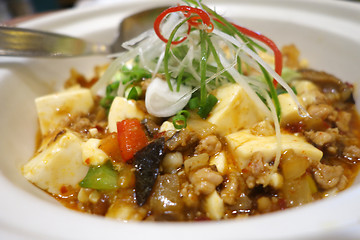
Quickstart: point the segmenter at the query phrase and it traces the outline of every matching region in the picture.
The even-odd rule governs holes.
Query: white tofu
[[[145,113],[139,109],[136,105],[136,101],[134,100],[127,100],[126,98],[120,97],[116,97],[113,102],[110,109],[108,117],[108,127],[110,132],[117,132],[117,128],[116,123],[121,121],[127,119],[135,118],[140,120],[144,119],[145,115]]]
[[[211,157],[209,161],[209,165],[215,165],[219,173],[224,174],[226,170],[227,165],[225,153],[222,151],[217,154],[212,156]]]
[[[92,138],[87,141],[82,143],[81,145],[82,149],[82,160],[84,165],[92,165],[94,166],[101,165],[106,162],[109,158],[107,154],[99,148],[100,143],[100,139],[99,139]]]
[[[313,82],[305,80],[300,80],[298,81],[294,81],[293,84],[297,92],[297,94],[301,95],[307,92],[313,91],[315,90],[319,91],[319,89]]]
[[[262,121],[265,117],[265,113],[259,110],[259,109],[256,105],[241,86],[237,84],[229,84],[223,86],[219,88],[212,93],[216,96],[219,101],[210,113],[208,119],[206,120],[215,125],[216,125],[219,132],[224,135],[237,131],[241,129],[248,128],[252,126],[256,123]]]
[[[147,211],[134,205],[135,206],[132,206],[127,203],[126,203],[119,201],[115,201],[109,208],[105,216],[109,218],[112,218],[121,221],[140,221],[146,217]]]
[[[243,169],[247,167],[251,159],[252,155],[256,152],[260,152],[263,154],[265,162],[269,162],[275,158],[277,146],[276,136],[257,136],[251,134],[250,130],[244,130],[225,136],[229,149],[233,156],[235,161],[239,168]],[[283,152],[292,148],[296,154],[300,154],[308,157],[310,161],[315,162],[319,162],[323,155],[322,151],[321,151],[309,143],[302,137],[289,134],[281,134],[281,146]]]
[[[218,191],[213,191],[212,193],[205,197],[204,204],[204,208],[208,217],[213,220],[219,220],[224,216],[225,212],[224,202],[217,192]]]
[[[90,128],[89,131],[90,136],[93,137],[94,137],[99,133],[97,128]]]
[[[66,119],[71,118],[89,113],[94,104],[93,98],[90,89],[77,88],[53,94],[40,97],[35,100],[40,126],[41,133],[45,136],[50,133],[63,128],[66,123]]]
[[[171,130],[176,130],[172,122],[168,121],[164,121],[160,127],[159,132],[163,132]]]
[[[275,189],[281,189],[283,185],[284,180],[282,175],[276,172],[274,174],[273,172],[270,176],[269,184]]]
[[[283,127],[287,124],[295,123],[300,121],[304,119],[304,118],[300,116],[298,112],[298,108],[296,104],[289,94],[285,93],[278,96],[281,108],[281,116],[280,123]],[[302,100],[298,98],[299,103],[303,105]]]
[[[52,141],[49,142],[46,148],[36,154],[23,168],[23,174],[28,180],[36,185],[40,188],[49,192],[49,193],[57,195],[62,193],[61,189],[64,187],[70,186],[75,188],[78,187],[78,183],[87,175],[88,167],[82,164],[82,158],[81,139],[69,130],[65,130],[53,136]]]
[[[301,80],[297,81],[294,81],[293,84],[297,92],[298,98],[301,99],[304,105],[304,107],[307,107],[315,103],[316,103],[318,97],[322,94],[320,90],[313,82],[305,80]]]

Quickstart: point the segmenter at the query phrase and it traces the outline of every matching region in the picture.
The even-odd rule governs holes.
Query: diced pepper
[[[117,138],[117,134],[115,133],[110,133],[109,135],[102,139],[100,143],[99,148],[100,149],[106,153],[111,159],[117,162],[121,162],[122,160],[119,145]]]
[[[139,120],[137,119],[126,119],[117,123],[118,140],[120,149],[121,156],[124,162],[131,160],[136,152],[143,148],[148,144],[148,140]]]
[[[89,188],[99,190],[110,190],[118,188],[118,171],[114,170],[112,165],[110,161],[108,161],[104,164],[99,166],[91,167],[90,167],[88,172],[84,179],[79,183],[80,186],[84,188]]]

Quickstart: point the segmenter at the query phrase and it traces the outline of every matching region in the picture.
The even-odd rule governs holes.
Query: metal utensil
[[[119,26],[119,32],[118,36],[111,45],[107,45],[98,43],[92,43],[85,40],[65,35],[22,28],[6,27],[0,26],[0,56],[36,57],[70,57],[92,55],[103,55],[123,51],[122,43],[133,38],[143,32],[151,28],[155,19],[166,7],[158,7],[138,12],[123,19]]]

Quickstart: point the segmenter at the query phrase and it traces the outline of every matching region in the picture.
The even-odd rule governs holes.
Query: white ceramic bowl
[[[0,153],[0,239],[9,239],[120,239],[182,239],[186,238],[209,239],[267,239],[314,238],[335,236],[331,234],[347,234],[341,230],[356,223],[359,228],[360,212],[360,184],[358,179],[352,187],[333,197],[297,208],[241,220],[195,223],[124,223],[72,211],[62,206],[51,197],[28,182],[21,175],[20,168],[33,155],[37,123],[33,98],[58,89],[69,75],[69,70],[73,67],[90,76],[95,64],[107,62],[106,58],[100,57],[65,59],[31,59],[0,57],[0,101],[1,105],[0,132],[1,136]],[[360,81],[359,67],[360,57],[360,4],[339,1],[287,0],[255,0],[249,1],[223,0],[215,3],[217,11],[245,26],[262,32],[280,45],[295,43],[301,51],[302,57],[307,58],[313,68],[329,72],[346,81],[354,83],[356,87]],[[20,26],[63,33],[85,38],[94,41],[110,43],[115,36],[118,23],[122,18],[130,13],[156,5],[167,5],[168,1],[138,1],[71,10],[58,13],[24,23]],[[356,88],[356,97],[360,90]]]

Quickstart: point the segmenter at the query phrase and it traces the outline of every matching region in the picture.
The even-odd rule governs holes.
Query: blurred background
[[[77,1],[75,0],[0,0],[0,22],[8,21],[9,20],[15,18],[41,13],[54,11],[69,8],[74,7]]]
[[[79,7],[87,5],[97,4],[107,2],[128,1],[132,0],[0,0],[0,23],[8,21],[15,18],[21,18],[32,15],[37,14],[41,14],[54,11],[75,7]],[[360,4],[360,0],[351,0],[349,1],[359,2]]]

